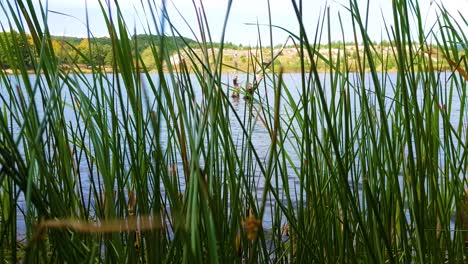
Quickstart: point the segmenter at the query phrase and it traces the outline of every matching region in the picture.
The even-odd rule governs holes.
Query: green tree
[[[76,47],[80,54],[76,62],[89,65],[112,65],[112,59],[113,61],[112,53],[112,49],[111,45],[107,44],[100,44],[100,42],[95,42],[93,39],[90,43],[89,39],[85,38],[86,39],[81,40],[79,44]]]
[[[151,47],[147,47],[141,54],[141,57],[143,61],[143,62],[148,69],[154,69],[156,65],[155,59],[152,51]]]
[[[77,58],[77,62],[83,64],[90,64],[90,54],[91,56],[90,49],[90,43],[88,38],[85,38],[81,40],[79,44],[75,46],[76,50],[80,53],[79,54]]]
[[[103,54],[105,54],[104,63],[104,64],[108,66],[112,66],[113,64],[114,59],[113,50],[111,45],[104,45],[103,48],[104,49]]]
[[[76,54],[70,45],[66,42],[62,40],[52,39],[51,41],[53,50],[56,57],[57,57],[58,63],[63,64],[71,64],[75,60]]]
[[[25,65],[28,67],[32,67],[33,57],[33,49],[31,49],[30,36],[26,35],[22,35],[16,32],[13,31],[9,32],[0,32],[0,68],[16,68],[20,64]]]

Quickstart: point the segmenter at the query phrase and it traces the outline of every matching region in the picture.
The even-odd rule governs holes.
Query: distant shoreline
[[[278,71],[281,65],[284,73],[301,73],[301,64],[304,63],[307,74],[311,66],[309,56],[301,56],[299,49],[288,47],[276,48],[265,48],[253,51],[249,49],[224,48],[222,54],[223,69],[222,73],[258,73],[263,66],[269,71],[273,65]],[[339,66],[339,71],[352,73],[361,72],[358,68],[361,64],[365,54],[363,46],[346,45],[337,47],[319,48],[315,50],[313,56],[317,72],[322,73],[330,73],[330,65]],[[193,67],[199,68],[202,62],[206,66],[215,67],[212,55],[202,61],[194,60],[189,59],[194,57],[203,58],[204,51],[198,48],[183,49],[173,53],[167,60],[172,64],[173,71],[178,71],[183,63],[190,73]],[[379,46],[375,49],[380,51],[373,54],[376,71],[381,72],[398,72],[396,57],[389,46]],[[450,65],[442,55],[435,55],[431,56],[421,52],[421,58],[431,59],[434,70],[441,71],[451,70]],[[72,64],[63,64],[58,67],[65,73],[70,72],[93,73],[93,67],[82,63]],[[141,58],[151,73],[156,73],[154,57],[152,53],[145,54]],[[103,66],[99,63],[95,63],[97,69],[102,69],[107,73],[116,73],[111,66]],[[13,74],[15,70],[9,69],[2,70],[8,74]],[[214,47],[211,54],[218,54],[219,48]],[[165,64],[163,68],[163,72],[169,72]],[[371,72],[370,68],[366,67],[364,72]],[[27,73],[34,74],[34,70],[31,70]],[[365,61],[364,66],[368,66]],[[209,66],[205,60],[208,60]]]
[[[86,68],[71,69],[67,71],[61,71],[68,74],[83,73],[89,74],[94,73],[92,69],[86,67]],[[248,72],[231,70],[227,70],[222,72],[222,74],[253,74],[253,72]],[[292,74],[300,74],[303,72],[293,70],[283,69],[283,73]],[[112,68],[107,66],[103,68],[105,73],[110,74],[114,74],[116,73]],[[3,69],[2,71],[8,75],[15,75],[14,69]],[[397,72],[399,69],[386,69],[385,72],[392,73]],[[153,69],[147,72],[153,74],[158,74],[158,70]],[[329,69],[325,71],[323,70],[318,70],[317,73],[330,73]],[[35,70],[28,70],[27,73],[30,74],[36,74]],[[275,68],[275,73],[279,73],[279,67]],[[361,71],[347,71],[350,73],[358,73]],[[371,72],[370,68],[365,70],[366,74],[367,73]],[[165,69],[163,72],[165,73],[169,73],[169,71]],[[266,73],[271,73],[271,70],[267,70]],[[189,71],[192,75],[194,72]],[[176,70],[173,72],[181,72]],[[338,71],[334,70],[335,74]],[[18,75],[21,74],[18,70]],[[145,73],[142,70],[141,73]],[[342,73],[346,73],[343,70]],[[377,72],[383,72],[382,70]],[[308,71],[305,72],[308,74]]]

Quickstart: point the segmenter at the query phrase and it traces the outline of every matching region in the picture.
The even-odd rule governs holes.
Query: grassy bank
[[[242,66],[240,53],[237,69],[253,79],[258,72],[266,76],[248,101],[231,99],[231,88],[222,77],[222,72],[233,70],[223,39],[216,46],[207,41],[176,44],[177,58],[166,45],[167,38],[148,39],[150,54],[154,60],[157,79],[138,51],[138,42],[133,41],[116,1],[109,6],[100,1],[112,45],[111,65],[120,75],[107,74],[93,56],[96,51],[89,42],[87,53],[74,50],[90,67],[91,75],[75,66],[65,70],[56,54],[44,15],[28,1],[0,2],[9,23],[17,29],[16,42],[33,42],[26,49],[0,41],[14,75],[0,70],[0,259],[10,262],[36,263],[40,262],[169,263],[255,263],[259,262],[296,263],[424,263],[465,262],[467,253],[468,200],[465,196],[467,159],[466,106],[467,76],[466,46],[461,51],[458,43],[468,43],[463,31],[466,20],[456,20],[440,6],[437,24],[431,29],[424,28],[417,1],[393,0],[393,28],[382,27],[391,41],[387,56],[375,56],[384,52],[366,33],[366,10],[357,9],[357,0],[349,1],[350,22],[354,29],[355,45],[352,56],[344,43],[334,60],[332,47],[328,46],[328,56],[319,44],[321,39],[332,40],[326,28],[312,35],[306,34],[302,17],[301,1],[292,1],[300,32],[290,32],[301,79],[297,94],[284,80],[281,56],[274,60],[278,47],[260,47]],[[150,36],[170,32],[178,37],[169,17],[156,13],[157,7],[149,3],[147,21]],[[200,40],[210,40],[209,24],[199,15]],[[331,11],[325,11],[319,21],[332,21]],[[229,22],[230,1],[226,7],[225,24]],[[396,79],[391,79],[389,73],[396,69]],[[265,136],[261,141],[255,141],[259,133]],[[323,67],[327,75],[319,75]]]

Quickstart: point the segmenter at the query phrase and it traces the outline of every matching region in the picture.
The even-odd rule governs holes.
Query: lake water
[[[450,97],[449,90],[441,88],[450,86],[451,78],[451,73],[440,73],[440,94],[439,103],[443,109],[448,103],[451,111],[450,122],[454,127],[458,126],[461,108],[457,91]],[[253,131],[251,140],[262,161],[267,159],[271,142],[270,136],[262,121],[254,111],[254,118]],[[369,73],[362,81],[357,75],[351,74],[349,84],[356,86],[355,93],[350,93],[351,108],[354,114],[359,115],[360,111],[358,93],[362,92],[359,87],[366,86],[368,95],[374,103],[376,111],[381,111],[377,105],[374,93],[375,88]],[[243,131],[236,118],[235,113],[242,118],[252,101],[241,98],[229,98],[232,105],[230,113],[232,138],[234,142],[240,144],[243,137]],[[300,167],[301,163],[296,153],[294,144],[299,144],[293,140],[284,146],[293,162],[288,165],[288,184],[293,197],[297,197],[296,191],[300,189],[299,181],[293,170]],[[392,100],[397,82],[397,72],[378,76],[385,87],[386,101],[386,111],[395,106]],[[302,87],[301,74],[284,74],[284,82],[290,93],[291,98],[298,104],[300,100]],[[265,80],[260,83],[259,96],[263,101],[263,108],[267,100],[273,106],[274,97],[271,76],[267,76]],[[81,124],[75,119],[74,110],[70,107],[71,97],[64,84],[61,96],[68,106],[64,110],[66,123],[76,127]],[[89,193],[89,175],[98,173],[97,171],[91,172],[83,159],[78,164],[82,175],[84,196],[87,197]],[[330,88],[330,75],[321,73],[320,78],[329,104],[332,99],[332,92]],[[4,82],[0,86],[1,99],[0,106],[3,112],[5,104],[9,104],[10,97],[6,91]],[[255,180],[258,191],[256,195],[260,202],[265,184],[263,177],[256,177]],[[281,116],[286,118],[293,115],[293,110],[284,101],[281,107]],[[200,86],[194,86],[196,103],[201,103],[204,95]],[[162,145],[167,146],[167,129],[163,124],[160,138]],[[227,84],[232,85],[233,74],[224,74],[221,79]],[[14,76],[9,76],[11,87],[23,86],[21,81],[15,80]],[[84,80],[76,79],[76,83],[81,84],[87,81],[93,84],[93,76],[88,74]],[[271,226],[271,216],[267,209],[264,221],[265,226]],[[247,86],[248,76],[240,74],[238,79],[242,85]],[[24,230],[24,223],[20,212],[25,208],[19,208],[18,212],[19,216],[19,228]],[[39,96],[35,99],[40,111],[44,111],[43,103]],[[11,128],[15,137],[19,136],[19,126],[16,124]],[[185,188],[183,174],[180,172],[181,192]],[[418,102],[422,102],[425,95],[418,92]],[[179,158],[177,163],[178,171],[182,171],[182,163]],[[253,103],[257,111],[261,111],[261,105],[257,102]],[[32,83],[39,81],[35,75],[31,75],[30,79]],[[24,204],[24,196],[20,195],[20,207]],[[192,84],[199,84],[195,76],[191,76],[193,80]],[[153,101],[154,97],[149,94],[149,102]],[[298,127],[297,123],[293,121],[292,126]],[[158,76],[154,75],[152,80],[156,81]],[[279,183],[277,187],[281,189],[283,184]],[[341,90],[336,93],[338,99]],[[161,189],[162,194],[166,191]],[[229,89],[224,86],[225,91]],[[4,165],[0,164],[0,169]],[[85,87],[90,85],[82,85]],[[325,127],[325,123],[321,124]]]

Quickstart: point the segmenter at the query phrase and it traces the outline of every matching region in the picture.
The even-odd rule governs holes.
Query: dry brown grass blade
[[[75,219],[58,219],[41,221],[36,226],[36,232],[26,247],[30,247],[42,239],[46,231],[50,229],[67,230],[71,230],[79,233],[88,234],[106,234],[111,233],[134,232],[148,231],[165,228],[159,217],[153,216],[140,216],[138,217],[132,216],[126,219],[121,219],[99,222],[82,221]]]
[[[432,49],[428,51],[424,51],[424,53],[428,54],[430,59],[432,55],[436,55],[441,54],[448,63],[466,80],[464,81],[468,81],[468,74],[464,69],[460,67],[460,63],[457,63],[453,60],[447,56],[442,52],[435,51]]]
[[[85,222],[74,219],[52,220],[41,221],[37,226],[38,233],[48,229],[69,229],[81,233],[86,233],[90,234],[97,233],[113,233],[118,232],[141,231],[145,231],[164,228],[158,217],[150,216],[142,216],[138,217],[130,217],[126,219],[117,219],[98,223],[90,222]]]
[[[444,57],[452,67],[454,67],[457,72],[466,80],[464,81],[468,81],[468,75],[466,71],[460,67],[460,65],[456,63],[456,62],[444,55],[443,55]]]
[[[179,129],[180,133],[179,136],[181,152],[183,165],[186,185],[187,183],[188,185],[190,177],[190,173],[189,169],[190,167],[188,157],[187,148],[185,140],[185,130],[183,122],[182,117],[179,117]]]
[[[267,130],[271,136],[271,130],[265,120],[260,113],[261,113],[254,105],[253,108],[256,112],[256,116],[261,122]]]

